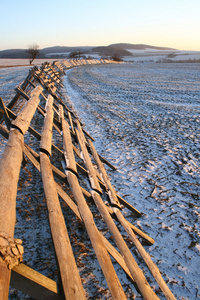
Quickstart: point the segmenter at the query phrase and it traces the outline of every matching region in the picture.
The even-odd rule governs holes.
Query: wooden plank
[[[93,189],[91,192],[93,199],[95,202],[111,233],[114,238],[117,245],[121,252],[122,256],[123,256],[131,274],[136,282],[141,292],[145,298],[149,293],[149,299],[156,299],[156,295],[152,290],[143,274],[133,257],[117,228],[113,220],[107,210],[105,205],[102,200],[100,195],[97,193],[96,189],[92,187]],[[79,132],[76,128],[76,133],[79,143],[81,147],[88,171],[90,176],[91,186],[95,179],[96,175],[93,166],[86,148],[84,140],[82,136],[82,132],[79,124]],[[114,208],[119,205],[116,201],[118,201],[115,192],[110,183],[104,168],[103,169],[103,165],[100,171],[101,171],[102,176],[107,187],[109,196],[111,198],[112,204]],[[98,154],[94,151],[94,147],[92,147],[93,152],[97,155]],[[99,164],[101,164],[99,157],[98,159]],[[90,143],[93,144],[90,140]]]
[[[61,185],[60,187],[57,183],[56,185],[57,191],[59,195],[65,202],[73,211],[80,220],[82,220],[78,209],[76,204],[73,201],[61,187]]]
[[[17,191],[17,186],[22,159],[23,144],[24,140],[23,135],[19,131],[15,130],[11,130],[10,132],[8,141],[3,154],[0,161],[0,200],[1,204],[0,217],[0,231],[6,233],[12,237],[14,233],[15,219],[15,207],[16,203],[15,203]]]
[[[50,155],[51,157],[51,153],[52,143],[51,145],[52,137],[52,133],[53,119],[54,113],[52,108],[53,102],[53,98],[50,94],[48,97],[46,108],[46,115],[44,120],[44,124],[42,133],[42,137],[40,143],[40,151],[44,151]]]
[[[116,193],[117,199],[118,197],[119,202],[131,211],[138,217],[141,217],[142,215],[142,213],[134,207],[124,199],[120,196],[117,194]]]
[[[117,251],[115,247],[113,247],[111,243],[107,240],[103,234],[101,234],[101,237],[105,246],[107,250],[110,254],[116,261],[121,267],[124,271],[131,279],[134,283],[134,279],[131,274],[128,268],[122,255]]]
[[[43,300],[57,300],[61,299],[60,295],[58,294],[58,290],[56,282],[27,266],[23,264],[19,264],[19,265],[13,268],[11,274],[11,279],[10,283],[12,287],[21,291],[27,295],[34,298],[34,299]]]
[[[138,250],[147,264],[150,270],[161,288],[167,297],[171,297],[168,299],[175,299],[171,296],[173,296],[171,292],[168,288],[161,275],[158,268],[157,267],[153,262],[150,257],[146,252],[133,232],[127,221],[125,219],[119,209],[116,206],[112,207],[112,208],[117,218],[129,235],[129,236],[132,240],[136,246]],[[100,169],[103,179],[109,192],[108,193],[109,195],[115,204],[116,195],[115,197],[115,192],[111,185],[105,170],[92,143],[90,140],[89,143],[92,152]],[[96,198],[100,196],[95,194]],[[94,194],[92,191],[92,195]],[[136,281],[135,277],[134,278]]]
[[[41,139],[41,134],[34,129],[33,127],[29,126],[28,131],[29,132],[35,137],[39,140]],[[57,147],[53,144],[52,145],[52,149],[59,158],[63,158],[64,156],[63,152]],[[17,117],[12,111],[7,108],[7,110],[9,117],[13,119],[14,121]]]
[[[80,144],[81,149],[83,153],[84,161],[87,167],[88,173],[88,174],[90,181],[92,189],[98,191],[100,193],[102,193],[102,191],[100,187],[99,182],[97,178],[92,164],[88,153],[87,150],[85,143],[85,139],[84,139],[82,131],[77,131],[79,130],[75,129],[79,144]]]
[[[40,164],[38,160],[36,159],[39,159],[39,153],[38,155],[35,151],[25,144],[24,147],[24,152],[25,154],[30,160],[36,168],[40,171]],[[52,170],[54,175],[55,176],[65,183],[67,182],[66,175],[66,174],[61,171],[57,168],[55,166],[51,165]],[[81,186],[81,189],[84,195],[87,199],[89,199],[91,198],[91,194],[83,188]],[[0,132],[1,134],[1,130]]]
[[[139,229],[131,223],[130,222],[126,220],[129,225],[131,228],[135,233],[136,234],[142,238],[147,244],[151,245],[155,243],[154,239],[149,236],[141,230]],[[108,206],[106,206],[107,209],[109,213],[112,217],[114,219],[119,222],[112,209]]]
[[[50,226],[55,249],[60,271],[63,288],[66,299],[86,299],[81,280],[73,253],[64,219],[60,205],[57,192],[57,188],[53,177],[53,173],[51,168],[51,164],[48,156],[46,153],[40,152],[40,163],[42,178],[47,205]],[[52,131],[52,122],[47,122],[44,124],[43,133],[41,139],[41,143],[43,144],[45,149],[48,149],[51,144],[51,139],[43,139],[46,131]],[[52,106],[51,109],[52,112]]]
[[[123,258],[120,254],[109,242],[104,236],[100,233],[107,250],[113,257],[123,269],[129,277],[133,280],[132,276],[129,271]],[[56,185],[58,194],[65,202],[74,212],[79,219],[82,220],[77,206],[72,200],[66,193],[62,188],[62,187],[57,184]],[[25,145],[24,150],[24,151],[27,156],[38,170],[39,172],[40,170],[40,164],[33,156],[28,149],[31,148]],[[81,189],[83,194],[88,197],[90,198],[91,196],[91,194],[86,191],[82,188]],[[64,176],[65,179],[66,177],[66,175],[65,174],[61,172]],[[53,171],[53,167],[51,164],[52,169]]]
[[[94,222],[92,214],[84,198],[78,182],[77,178],[74,174],[68,171],[66,173],[70,187],[78,206],[79,211],[86,227],[87,231],[91,241],[98,260],[103,272],[107,282],[112,295],[113,299],[126,299],[126,297],[120,283],[111,261],[107,251],[101,237],[99,232]]]
[[[12,125],[19,129],[23,134],[27,131],[30,125],[30,123],[37,107],[40,101],[39,96],[42,90],[43,90],[41,86],[37,86],[33,91],[30,99],[22,109],[15,120],[12,123]]]
[[[73,123],[70,111],[68,111],[68,116],[71,128],[72,133],[75,134]]]
[[[9,135],[9,131],[4,127],[1,125],[0,126],[0,133],[4,138],[8,139]]]
[[[5,106],[3,101],[1,97],[0,98],[0,111],[3,115],[4,120],[7,127],[9,131],[11,126],[11,122],[10,120]]]
[[[10,282],[11,272],[7,267],[4,261],[3,261],[1,257],[0,258],[0,299],[2,300],[6,300],[8,299],[9,291],[9,286]]]
[[[102,178],[105,184],[107,191],[108,189],[108,193],[111,202],[114,206],[115,204],[120,207],[119,205],[119,201],[125,206],[138,215],[136,216],[141,216],[141,213],[135,208],[127,202],[122,198],[117,195],[116,195],[115,191],[112,186],[108,177],[105,169],[95,148],[92,142],[93,141],[88,140],[88,143],[93,156],[98,166],[99,170],[102,175]]]
[[[94,200],[112,235],[114,239],[116,244],[122,255],[130,272],[136,283],[140,291],[144,298],[145,299],[159,299],[153,291],[147,281],[142,271],[137,264],[130,251],[123,238],[122,237],[115,224],[107,210],[104,203],[103,202],[100,195],[95,191],[91,191]],[[120,211],[118,208],[114,208],[115,210]]]
[[[37,87],[35,85],[31,80],[27,79],[27,81],[33,88]]]
[[[84,128],[82,129],[85,134],[93,141],[95,141],[95,140]]]
[[[131,239],[138,250],[140,254],[146,263],[149,269],[156,280],[160,288],[163,292],[167,299],[172,300],[176,300],[176,299],[172,293],[163,279],[160,272],[158,268],[152,260],[150,256],[145,250],[131,229],[129,225],[121,213],[117,208],[113,208],[114,212],[117,217],[119,221],[126,231]]]
[[[53,176],[50,161],[48,157],[45,153],[40,152],[40,158],[42,178],[43,182],[45,195],[47,203],[48,213],[52,236],[57,257],[61,276],[63,287],[64,292],[66,299],[86,299],[77,267],[69,239],[67,230],[57,194],[57,190]]]
[[[84,132],[87,136],[89,136],[91,140],[95,140],[79,125],[81,125],[79,121],[76,119],[76,123],[79,130],[80,131]],[[111,169],[116,170],[116,168],[104,158],[100,155],[99,156],[100,158],[102,162],[103,162],[108,165]],[[88,144],[84,136],[84,133],[83,135],[84,139],[87,147],[88,147]]]
[[[24,92],[26,91],[23,91],[20,87],[16,87],[15,89],[17,93],[21,95],[21,96],[27,100],[29,100],[29,96]]]
[[[82,126],[77,118],[76,121],[77,128],[81,135],[82,139],[83,140],[86,145],[87,143],[87,141],[84,135]],[[76,131],[75,132],[76,134]]]
[[[123,269],[129,277],[133,280],[133,278],[129,271],[123,258],[120,254],[110,243],[104,236],[104,235],[100,233],[104,243],[107,250],[113,257],[117,262]],[[79,219],[82,220],[82,219],[79,213],[77,205],[72,201],[70,197],[65,193],[59,185],[57,185],[57,187],[58,193],[61,197],[66,203],[74,212]],[[73,202],[73,205],[72,204],[71,202]],[[67,195],[67,199],[66,196],[66,194]],[[73,210],[72,207],[72,205],[73,206]]]
[[[107,160],[99,154],[99,156],[102,162],[109,166],[111,169],[115,171],[116,170],[118,169]]]
[[[77,169],[75,159],[74,157],[73,146],[70,131],[69,126],[64,117],[63,107],[60,104],[60,110],[59,108],[61,122],[62,124],[63,138],[63,142],[64,154],[66,165],[66,169],[71,170],[75,173],[77,174]]]
[[[23,155],[22,156],[23,144],[24,140],[23,136],[19,131],[15,130],[11,130],[10,132],[8,141],[3,154],[0,161],[0,217],[0,231],[6,234],[10,237],[14,237],[14,231],[16,219],[16,203],[17,187],[19,176],[20,169]],[[7,267],[5,263],[1,258],[0,263],[0,278],[3,280],[0,280],[0,299],[4,299],[8,293],[10,276],[10,272]],[[2,238],[0,238],[0,245],[2,242]]]

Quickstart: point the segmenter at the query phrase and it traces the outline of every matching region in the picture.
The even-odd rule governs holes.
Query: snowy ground
[[[157,264],[174,295],[179,299],[200,299],[199,263],[200,255],[200,246],[199,242],[200,228],[199,222],[200,210],[199,198],[200,192],[200,162],[199,157],[200,135],[200,76],[198,64],[136,64],[127,63],[118,65],[88,66],[75,68],[68,71],[64,79],[66,101],[72,106],[86,126],[85,129],[96,139],[95,145],[99,153],[105,157],[117,167],[117,171],[108,171],[112,182],[119,194],[144,214],[137,220],[130,212],[125,211],[127,219],[155,239],[155,245],[145,247],[152,257],[153,261]],[[21,173],[17,203],[17,220],[15,236],[23,239],[25,249],[24,262],[46,275],[54,279],[56,275],[55,262],[48,225],[42,185],[38,184],[41,180],[38,172],[32,169],[29,163]],[[13,97],[15,86],[21,83],[28,74],[29,67],[0,69],[0,95],[7,104]],[[94,262],[91,258],[91,251],[89,262],[85,260],[86,268],[80,264],[81,274],[92,291],[88,299],[106,299],[106,284]],[[72,239],[79,231],[81,236],[85,234],[73,219],[68,227]],[[97,279],[97,288],[100,281],[105,287],[105,291],[94,287],[94,275]],[[30,299],[13,292],[9,299]],[[122,273],[121,278],[128,294],[129,282]],[[74,244],[79,262],[80,245]],[[0,137],[1,149],[2,154],[5,142]],[[70,222],[72,215],[66,211],[66,217]],[[148,271],[144,268],[147,277],[151,278]],[[47,261],[45,259],[47,252],[49,257]],[[42,217],[42,231],[40,221]],[[87,251],[90,251],[88,243]],[[138,261],[141,267],[144,265]],[[135,254],[134,245],[132,249]]]
[[[137,225],[155,239],[155,244],[147,249],[163,275],[177,299],[195,299],[200,298],[200,279],[199,272],[200,250],[199,238],[200,234],[200,205],[199,201],[200,189],[200,162],[199,158],[200,136],[200,79],[199,66],[194,64],[123,64],[110,66],[81,67],[68,71],[64,82],[69,100],[81,118],[87,129],[96,140],[95,145],[99,152],[119,168],[117,172],[110,172],[112,181],[120,195],[142,212],[144,216],[136,221]],[[133,222],[132,218],[129,213],[129,220]]]

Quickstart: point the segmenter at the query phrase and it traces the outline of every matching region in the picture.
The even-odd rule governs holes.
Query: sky
[[[110,44],[118,43],[146,44],[156,46],[170,47],[182,50],[195,50],[200,51],[200,0],[97,0],[36,0],[32,1],[22,0],[0,0],[0,50],[19,48],[27,49],[30,45],[35,44],[39,45],[40,49],[53,46],[106,46]]]

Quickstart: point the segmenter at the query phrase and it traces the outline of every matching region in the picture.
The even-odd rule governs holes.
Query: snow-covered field
[[[200,51],[190,51],[170,50],[158,50],[152,49],[138,50],[134,50],[126,49],[131,52],[133,56],[125,57],[124,56],[124,61],[141,62],[162,62],[169,61],[176,62],[194,60],[200,60]]]
[[[127,56],[122,58],[124,61],[129,62],[171,62],[186,62],[184,61],[190,62],[194,61],[193,62],[197,61],[200,62],[200,51],[190,51],[170,50],[159,50],[151,49],[139,50],[135,50],[127,49],[127,51],[131,52],[133,56]],[[101,57],[96,54],[96,58],[101,58]]]
[[[198,64],[120,64],[122,65],[83,67],[69,70],[64,82],[66,91],[70,101],[86,126],[86,128],[96,140],[95,145],[99,152],[119,168],[117,172],[110,172],[112,182],[122,197],[132,204],[144,214],[142,218],[136,220],[127,212],[128,219],[141,228],[155,239],[155,245],[146,248],[161,271],[170,288],[178,299],[200,299],[200,278],[199,274],[200,254],[200,246],[199,242],[200,230],[199,218],[200,214],[200,162],[199,158],[200,136],[200,73]]]
[[[164,278],[177,299],[200,299],[200,278],[199,274],[200,252],[199,238],[200,234],[200,226],[199,222],[200,212],[200,158],[199,154],[200,142],[200,79],[199,64],[144,64],[124,63],[117,65],[87,66],[75,68],[66,72],[63,92],[69,105],[73,107],[85,125],[85,129],[96,139],[95,146],[99,153],[105,157],[117,167],[117,171],[108,171],[112,182],[119,194],[144,214],[141,218],[135,218],[129,211],[125,211],[128,220],[143,230],[155,240],[155,244],[151,246],[145,246],[162,273]],[[37,171],[30,173],[28,164],[21,174],[25,180],[24,184],[20,180],[20,185],[17,206],[17,214],[16,237],[22,238],[26,249],[24,260],[37,270],[53,278],[57,271],[50,265],[55,263],[53,259],[53,249],[50,249],[50,233],[45,220],[45,203],[39,201],[44,198],[42,187],[35,184],[40,180]],[[0,95],[7,104],[13,97],[15,86],[22,82],[28,74],[29,67],[0,69]],[[88,299],[107,299],[105,293],[98,292],[95,297],[95,293]],[[128,282],[122,271],[121,275],[127,290]],[[24,299],[13,292],[11,299]],[[100,282],[99,270],[95,270],[94,273]],[[0,137],[1,152],[5,143]],[[147,277],[152,278],[145,267],[144,271]],[[91,275],[85,278],[90,283],[92,279]],[[42,231],[38,218],[42,217]],[[45,257],[48,252],[49,261],[45,262]],[[94,268],[94,261],[87,268]],[[69,229],[73,236],[72,227],[69,223]],[[141,267],[145,265],[138,261]],[[159,293],[159,298],[164,299]],[[35,248],[38,242],[39,248]],[[132,249],[135,255],[134,245]]]
[[[15,66],[29,66],[30,68],[29,59],[0,59],[0,68],[4,67]],[[35,59],[32,65],[32,66],[36,65],[40,65],[48,60],[48,62],[53,63],[54,60],[55,62],[55,59],[51,59],[47,58],[49,59],[45,58],[47,59]]]

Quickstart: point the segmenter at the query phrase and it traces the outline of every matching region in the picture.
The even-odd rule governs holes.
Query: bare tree
[[[74,58],[76,60],[80,59],[80,57],[81,57],[83,53],[82,50],[74,50],[76,51],[72,51],[69,55],[68,57],[70,58]]]
[[[122,61],[122,59],[119,55],[115,53],[111,58],[113,61],[117,61],[118,62]]]
[[[31,45],[30,45],[27,51],[27,53],[29,54],[29,58],[30,66],[31,64],[38,55],[39,53],[39,46],[37,44],[33,44]]]

